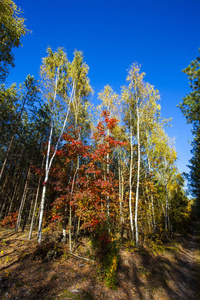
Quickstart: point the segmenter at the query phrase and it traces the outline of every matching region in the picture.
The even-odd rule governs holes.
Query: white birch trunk
[[[134,233],[133,222],[132,205],[132,175],[133,159],[133,140],[132,142],[133,136],[133,131],[132,126],[131,124],[130,133],[130,139],[131,153],[130,162],[129,179],[129,209],[130,223],[132,239],[134,239]]]
[[[38,244],[41,244],[42,238],[42,228],[43,218],[45,202],[46,188],[47,183],[48,179],[49,171],[49,165],[50,149],[52,137],[53,129],[53,121],[51,118],[51,125],[49,138],[48,145],[46,160],[45,169],[45,177],[43,185],[42,194],[41,202],[40,207],[39,223],[38,228]]]
[[[123,238],[123,229],[124,221],[123,208],[123,204],[124,188],[124,177],[122,161],[122,154],[120,151],[119,164],[118,168],[119,178],[119,197],[120,213],[120,226],[121,234],[121,238]]]
[[[136,107],[137,117],[137,134],[138,152],[138,160],[137,173],[137,177],[136,194],[135,211],[135,227],[136,243],[137,248],[139,246],[139,242],[138,225],[138,209],[139,195],[139,191],[140,173],[140,125],[139,111],[138,102]]]
[[[45,178],[43,187],[42,194],[40,209],[39,223],[38,230],[38,243],[40,244],[42,240],[42,227],[44,208],[45,202],[46,188],[46,184],[48,180],[49,173],[52,163],[57,151],[58,146],[62,137],[66,124],[68,119],[70,107],[70,103],[71,103],[73,99],[74,89],[74,83],[73,86],[71,95],[66,116],[63,125],[62,130],[59,137],[53,154],[50,160],[50,149],[52,137],[53,129],[53,115],[51,119],[51,123],[50,134],[48,144],[48,148],[46,160],[45,171]],[[55,89],[53,104],[54,104],[56,100],[57,86],[58,82],[58,78],[56,78],[56,82]]]
[[[166,156],[165,158],[165,170],[164,174],[165,178],[164,179],[165,190],[166,196],[165,194],[166,199],[164,200],[166,200],[165,205],[165,231],[167,237],[169,235],[167,234],[169,226],[168,221],[169,216],[168,215],[168,201],[169,203],[168,198],[167,184],[166,171],[167,165]]]

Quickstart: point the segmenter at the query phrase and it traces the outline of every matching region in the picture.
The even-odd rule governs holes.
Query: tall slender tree
[[[132,235],[133,235],[132,212],[132,178],[133,156],[133,130],[136,130],[137,154],[137,173],[136,186],[135,209],[135,233],[136,245],[138,246],[139,241],[138,228],[138,214],[139,192],[140,173],[141,153],[141,148],[140,125],[141,121],[140,118],[141,112],[146,95],[146,92],[144,80],[143,80],[145,73],[140,73],[140,66],[135,63],[131,67],[128,73],[127,80],[129,84],[128,88],[125,88],[123,97],[127,98],[126,99],[126,105],[127,109],[126,111],[125,120],[128,124],[130,129],[130,144],[131,148],[130,161],[129,188],[129,203],[131,226]]]
[[[42,224],[44,209],[46,189],[50,170],[53,160],[55,156],[67,123],[71,117],[74,119],[74,123],[75,129],[79,123],[80,124],[80,117],[81,113],[86,114],[86,109],[82,101],[86,99],[91,92],[91,89],[87,75],[88,71],[88,66],[83,61],[83,56],[81,52],[75,51],[74,59],[71,64],[67,58],[66,54],[63,49],[59,48],[57,52],[54,53],[51,48],[47,48],[48,56],[43,60],[43,64],[41,68],[41,73],[45,89],[45,97],[47,98],[51,112],[51,118],[50,131],[47,149],[45,169],[45,179],[43,185],[42,197],[41,202],[38,235],[38,243],[41,243],[42,235]],[[54,127],[56,121],[61,123],[61,130],[52,155],[50,152]],[[60,121],[60,114],[63,101],[66,108],[65,109],[66,113]]]
[[[47,57],[43,59],[43,63],[41,69],[42,82],[44,86],[44,95],[48,102],[49,108],[51,113],[50,128],[48,143],[47,148],[45,168],[45,176],[43,185],[41,202],[40,207],[40,211],[38,233],[38,243],[41,243],[42,237],[42,228],[44,209],[45,204],[46,186],[48,181],[50,169],[52,164],[53,159],[56,153],[57,147],[50,158],[50,153],[52,142],[53,132],[55,128],[55,122],[58,121],[58,118],[63,98],[68,101],[67,95],[68,85],[68,76],[67,72],[68,66],[68,60],[66,54],[63,49],[60,48],[54,53],[50,47],[47,50]],[[61,131],[60,137],[58,141],[59,142],[63,132]],[[68,109],[67,111],[66,119],[68,116]],[[66,123],[65,121],[63,127]]]
[[[19,97],[21,101],[21,105],[20,110],[18,114],[17,119],[14,126],[12,135],[6,153],[3,163],[1,167],[0,176],[0,182],[1,180],[6,163],[9,156],[9,155],[13,142],[21,121],[23,113],[24,113],[26,103],[28,102],[28,105],[32,105],[31,106],[35,103],[36,104],[38,97],[38,92],[39,92],[36,81],[33,76],[28,75],[24,83],[21,85],[20,86],[21,93]]]

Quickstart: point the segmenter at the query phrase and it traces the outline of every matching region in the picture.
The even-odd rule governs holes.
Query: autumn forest
[[[176,164],[177,155],[173,140],[167,134],[165,130],[171,121],[162,118],[159,92],[152,84],[145,81],[145,73],[141,72],[141,66],[134,62],[129,68],[119,95],[108,84],[98,93],[99,105],[95,106],[92,99],[93,91],[89,76],[89,67],[85,61],[83,52],[75,50],[71,62],[64,48],[53,49],[48,47],[40,69],[40,81],[36,80],[33,76],[29,75],[19,87],[14,84],[8,87],[4,83],[10,67],[15,66],[11,48],[20,46],[20,38],[28,33],[23,19],[18,16],[17,10],[12,1],[5,0],[0,2],[4,10],[4,18],[1,17],[1,34],[5,41],[0,54],[1,65],[0,108],[0,224],[1,228],[12,228],[15,232],[28,230],[30,241],[33,233],[37,230],[37,243],[41,246],[46,235],[60,231],[60,241],[66,245],[72,254],[78,239],[87,236],[91,239],[94,252],[100,255],[104,253],[103,266],[107,271],[106,276],[109,287],[115,284],[115,273],[117,269],[119,248],[127,241],[136,249],[157,239],[164,241],[177,233],[188,234],[192,218],[196,217],[194,209],[196,202],[186,195],[184,187],[186,177],[180,174]],[[10,17],[16,26],[9,27]],[[185,114],[184,102],[180,107]]]

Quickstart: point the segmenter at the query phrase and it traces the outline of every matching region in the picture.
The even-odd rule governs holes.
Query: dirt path
[[[119,283],[127,293],[127,299],[165,299],[196,300],[200,299],[200,228],[199,224],[194,224],[192,234],[187,237],[187,239],[179,238],[177,244],[168,245],[163,253],[159,255],[155,255],[151,252],[145,249],[143,253],[135,254],[126,254],[128,260],[124,260],[120,274],[121,277]]]
[[[96,263],[81,260],[68,254],[67,248],[64,248],[64,253],[60,258],[51,262],[47,262],[43,263],[32,259],[31,253],[35,253],[36,243],[27,241],[27,234],[17,233],[7,230],[0,230],[0,299],[48,300],[53,299],[95,299],[122,300],[153,299],[157,300],[166,299],[196,300],[200,299],[200,224],[196,223],[193,227],[192,234],[186,238],[177,237],[175,242],[155,251],[145,248],[137,252],[132,249],[122,248],[120,262],[118,273],[118,285],[116,290],[111,290],[107,288],[103,282],[99,280],[98,269]],[[84,245],[80,245],[78,249],[78,254],[86,255]]]
[[[178,295],[179,299],[200,299],[200,277],[199,279],[200,273],[200,245],[200,234],[199,223],[195,223],[192,229],[192,233],[187,241],[184,242],[180,250],[176,255],[176,262],[174,268],[174,273],[177,274],[177,278],[174,279],[178,282],[174,282],[179,292]]]

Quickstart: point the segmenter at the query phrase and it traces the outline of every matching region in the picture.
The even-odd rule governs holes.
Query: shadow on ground
[[[50,262],[33,261],[31,254],[35,248],[35,244],[22,240],[14,240],[15,235],[10,234],[1,238],[5,245],[1,247],[6,249],[11,257],[15,252],[15,260],[5,266],[0,266],[1,270],[0,275],[0,299],[40,300],[79,299],[85,300],[100,299],[118,299],[123,300],[136,299],[165,299],[198,300],[200,295],[199,282],[200,267],[198,262],[194,258],[194,252],[200,244],[198,235],[191,235],[187,240],[183,240],[178,249],[168,247],[167,252],[160,255],[156,255],[144,248],[132,253],[122,250],[118,274],[118,285],[116,290],[111,290],[107,288],[103,282],[98,279],[97,266],[95,263],[84,261],[70,255],[66,251],[61,258]],[[6,248],[6,245],[10,247],[10,249]],[[17,247],[12,248],[13,244]]]

